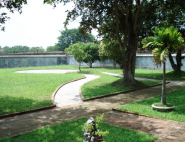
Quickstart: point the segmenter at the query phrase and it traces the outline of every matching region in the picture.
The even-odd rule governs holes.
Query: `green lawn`
[[[157,96],[153,98],[147,99],[139,102],[128,104],[127,105],[118,107],[118,109],[134,112],[141,114],[150,115],[148,116],[153,116],[166,119],[178,121],[183,122],[185,122],[185,88],[183,88],[169,93],[168,92],[166,96],[167,98],[167,103],[174,105],[175,105],[175,110],[170,112],[158,112],[157,110],[153,110],[151,106],[154,103],[156,103],[160,102],[161,98],[161,96]]]
[[[19,73],[15,73],[13,72],[17,70],[36,69],[42,69],[40,68],[34,67],[36,68],[21,68],[5,69],[1,69],[0,72],[0,101],[1,99],[0,108],[0,115],[2,114],[6,114],[14,112],[18,112],[36,108],[52,105],[51,98],[52,94],[56,89],[57,87],[66,82],[76,79],[84,77],[83,75],[78,74],[74,73],[62,74],[37,74]]]
[[[163,78],[163,74],[162,70],[152,70],[140,69],[136,69],[135,76],[139,77],[152,78],[157,79],[161,79]],[[175,71],[166,71],[166,79],[172,80],[185,79],[185,71],[173,72]]]
[[[1,85],[0,93],[0,97],[1,101],[0,106],[0,115],[14,112],[18,112],[36,108],[52,105],[51,98],[52,94],[58,86],[66,82],[83,77],[82,73],[91,74],[95,74],[101,76],[101,77],[86,84],[82,88],[82,93],[84,96],[84,98],[88,98],[123,91],[133,88],[128,86],[123,86],[120,80],[120,77],[117,77],[101,73],[102,71],[107,72],[111,72],[121,74],[122,70],[118,69],[108,68],[96,68],[82,67],[82,72],[71,73],[63,74],[39,74],[17,73],[13,72],[18,70],[41,69],[78,69],[78,66],[63,65],[61,66],[56,66],[36,67],[18,68],[14,68],[0,69],[0,87]],[[163,72],[156,70],[150,70],[136,69],[136,76],[139,72],[142,76],[143,75],[148,73],[150,76],[154,76]],[[161,82],[140,81],[141,86],[153,85]],[[182,79],[184,75],[182,72],[182,78]]]
[[[142,69],[136,69],[135,72],[135,76],[138,77],[150,78],[155,79],[162,79],[163,77],[163,72],[162,70],[158,70]],[[167,69],[166,74],[166,79],[172,80],[185,79],[185,71],[173,72],[175,71],[168,71]],[[108,69],[110,70],[106,70],[109,72],[121,74],[123,74],[122,70],[118,69],[113,69],[115,70]]]
[[[97,79],[87,83],[81,87],[82,94],[85,99],[91,98],[94,97],[101,96],[117,92],[119,92],[134,89],[138,88],[147,87],[153,85],[159,84],[162,82],[158,81],[154,81],[142,80],[137,80],[137,85],[129,86],[128,86],[121,81],[124,80],[119,77],[105,74],[98,72],[92,71],[94,72],[88,71],[89,72],[81,71],[84,73],[92,74],[96,74],[100,76],[102,76],[101,77]]]
[[[67,122],[47,127],[46,127],[22,134],[21,134],[16,137],[10,137],[3,139],[0,140],[0,142],[40,142],[38,141],[47,142],[85,142],[85,137],[84,139],[82,128],[83,130],[84,123],[88,120],[84,118]],[[102,122],[99,127],[100,129],[104,131],[108,130],[109,132],[105,139],[106,142],[136,142],[137,139],[137,142],[151,142],[158,138],[144,133],[140,133],[136,131],[130,129],[122,128],[111,125],[107,123]]]

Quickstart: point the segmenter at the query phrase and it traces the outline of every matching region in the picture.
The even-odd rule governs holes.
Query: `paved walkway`
[[[81,86],[88,82],[98,78],[100,77],[96,75],[89,75],[85,74],[83,75],[87,78],[79,80],[74,82],[72,82],[61,87],[57,92],[55,96],[55,100],[54,101],[58,108],[59,107],[69,105],[75,104],[81,102],[82,102],[82,100],[80,96],[80,90]]]
[[[88,82],[98,78],[100,77],[96,75],[83,74],[87,78],[66,84],[60,88],[59,89],[56,93],[54,98],[54,102],[58,108],[63,106],[70,105],[82,102],[82,100],[80,96],[80,92],[81,86]],[[44,69],[42,70],[26,70],[16,71],[16,73],[62,73],[62,74],[70,72],[75,72],[79,70],[75,70],[59,69]]]
[[[116,111],[112,111],[108,113],[104,120],[105,121],[111,124],[115,125],[119,127],[124,127],[136,130],[140,132],[143,132],[159,137],[159,139],[155,141],[160,142],[174,142],[172,141],[179,142],[184,142],[185,140],[185,123],[183,123],[175,121],[161,119],[137,115],[125,113],[115,112]]]
[[[161,94],[161,86],[151,88],[147,89],[144,89],[136,91],[118,95],[99,99],[86,102],[81,102],[73,105],[63,106],[60,108],[58,108],[27,114],[13,117],[4,119],[0,119],[0,138],[15,135],[29,131],[39,128],[64,122],[64,121],[69,120],[85,117],[90,118],[88,117],[93,117],[100,114],[105,113],[105,117],[104,121],[116,125],[130,128],[134,129],[154,135],[160,137],[159,141],[184,141],[185,135],[185,123],[181,123],[179,122],[146,117],[130,114],[124,113],[120,113],[111,111],[111,109],[119,106],[138,101],[155,96]],[[167,92],[172,91],[180,88],[185,87],[185,82],[173,82],[167,85]]]

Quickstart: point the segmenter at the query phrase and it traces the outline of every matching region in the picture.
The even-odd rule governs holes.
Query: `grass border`
[[[120,113],[124,113],[136,115],[140,116],[144,116],[145,117],[158,119],[168,121],[174,121],[179,123],[183,123],[184,125],[184,122],[180,122],[175,120],[166,119],[158,117],[146,115],[144,114],[137,113],[124,110],[116,109],[117,108],[112,108],[112,112],[113,111]]]
[[[34,109],[26,110],[27,111],[15,112],[13,113],[0,115],[0,119],[12,117],[25,114],[36,112],[40,111],[45,110],[56,108],[56,104],[54,103],[54,99],[56,94],[61,87],[69,83],[77,81],[83,79],[87,78],[86,77],[82,77],[84,78],[77,79],[67,82],[63,84],[58,87],[57,88],[53,93],[51,99],[51,100],[53,104],[54,105],[43,107],[42,107]]]
[[[36,112],[44,110],[52,109],[56,107],[56,105],[50,105],[52,106],[43,107],[29,110],[25,111],[17,112],[8,114],[0,115],[0,119],[12,117],[14,116],[26,114]]]
[[[162,81],[164,79],[160,79],[150,78],[146,77],[148,78],[144,77],[135,76],[135,77],[143,79],[149,79],[158,81]],[[166,79],[166,81],[176,82],[179,81],[185,81],[185,79],[175,79],[177,80],[173,79]]]
[[[118,95],[118,94],[131,92],[135,91],[149,88],[154,87],[161,85],[163,84],[157,84],[155,85],[150,86],[146,87],[143,87],[135,89],[128,90],[126,91],[117,92],[109,94],[99,96],[86,99],[84,98],[82,92],[81,91],[81,87],[80,90],[80,96],[82,100],[82,101],[86,102],[84,101],[88,101],[102,98],[112,96]],[[166,84],[170,83],[171,82],[166,82]]]
[[[149,79],[158,81],[162,81],[163,79],[164,78],[159,79],[146,77],[134,76],[137,78],[145,79]],[[166,79],[166,81],[176,82],[177,81],[185,81],[185,79]],[[123,74],[115,73],[106,71],[104,72],[116,74],[118,75],[122,75],[123,77]],[[136,67],[136,69],[137,69],[137,68]],[[138,67],[138,69],[139,69],[139,68]]]
[[[55,96],[59,89],[65,85],[79,80],[87,78],[85,77],[82,78],[73,80],[65,83],[59,86],[53,93],[51,99],[53,104],[56,105],[54,101]]]

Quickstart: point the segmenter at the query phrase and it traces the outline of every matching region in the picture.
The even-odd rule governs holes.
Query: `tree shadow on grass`
[[[85,99],[95,97],[106,95],[118,92],[126,91],[136,89],[144,88],[149,87],[153,85],[159,84],[161,82],[155,82],[154,80],[152,84],[149,84],[153,81],[145,80],[136,80],[135,84],[129,84],[124,82],[122,78],[121,80],[120,77],[114,76],[114,77],[118,79],[117,80],[113,82],[104,84],[103,85],[99,85],[86,88],[85,87],[85,92],[82,92],[82,96],[83,95]]]
[[[125,91],[131,88],[127,87],[118,87],[112,86],[112,83],[108,83],[100,86],[99,85],[91,87],[92,88],[86,88],[84,94],[82,91],[82,94],[86,99],[89,98],[101,96],[114,93],[116,92]]]
[[[179,80],[183,79],[184,81],[185,77],[185,71],[176,71],[178,72],[172,71],[170,71],[166,73],[166,79],[169,80],[176,80],[181,79]],[[151,72],[147,73],[148,72],[143,73],[141,72],[137,72],[136,71],[135,76],[140,77],[148,78],[159,79],[163,79],[163,73],[161,72],[162,73],[158,72],[152,73]]]
[[[41,101],[39,101],[21,97],[4,96],[3,98],[1,95],[0,100],[0,115],[13,113],[16,112],[27,111],[25,110],[35,109],[41,107],[49,106],[52,105],[51,101],[46,100],[44,101],[39,102]]]
[[[136,112],[142,114],[150,115],[152,116],[161,117],[167,119],[179,121],[185,122],[185,94],[185,88],[177,90],[166,94],[166,97],[167,103],[171,104],[175,106],[175,109],[173,111],[163,112],[162,112],[155,110],[152,109],[151,105],[155,103],[160,103],[161,101],[161,95],[151,98],[134,103],[132,103],[122,107],[121,109],[129,111]]]
[[[23,115],[14,117],[10,119],[10,121],[3,119],[0,121],[0,125],[4,125],[5,123],[11,126],[11,127],[6,129],[6,131],[4,131],[0,126],[0,130],[2,137],[5,137],[14,135],[18,135],[19,136],[16,136],[7,140],[12,141],[29,141],[28,136],[30,139],[30,141],[79,141],[81,142],[83,138],[83,134],[82,129],[78,122],[67,123],[66,125],[60,124],[60,123],[74,119],[82,118],[83,117],[87,118],[94,117],[105,112],[105,118],[108,116],[115,118],[114,114],[110,116],[108,112],[109,112],[112,106],[111,106],[106,102],[108,101],[102,102],[99,100],[94,100],[88,102],[70,106],[63,107],[59,109],[58,108],[50,110],[46,110],[35,113],[33,113],[30,115]],[[130,135],[130,139],[125,141],[135,141],[136,138],[138,142],[141,141],[142,142],[151,141],[146,137],[147,138],[142,138],[142,134],[127,134],[131,132],[126,130],[122,128],[119,129],[119,133],[114,133],[118,131],[118,128],[112,129],[112,127],[108,124],[107,123],[106,127],[100,126],[100,129],[104,131],[107,130],[111,133],[110,134],[107,138],[108,138],[107,142],[117,141],[115,139],[116,137],[120,137],[124,133],[122,132],[127,132],[123,137],[127,138],[127,135]],[[53,125],[56,124],[55,126],[49,127],[46,129],[40,129],[35,131],[37,132],[25,135],[23,134],[19,135],[19,134],[21,133],[35,130],[36,128],[40,128],[44,126]],[[83,121],[83,125],[84,123],[87,119],[84,119]],[[134,102],[129,99],[126,101]],[[113,99],[111,103],[115,103]],[[131,119],[125,119],[125,121],[129,120]],[[136,115],[136,120],[138,116]],[[118,142],[122,140],[117,140]],[[123,98],[119,98],[120,100]],[[56,127],[60,127],[59,129]],[[11,130],[14,129],[14,131]],[[120,126],[123,127],[125,126]]]
[[[80,142],[84,141],[85,142],[85,139],[83,135],[84,132],[82,131],[83,129],[84,124],[87,120],[87,118],[81,118],[83,119],[79,119],[71,121],[66,122],[48,127],[43,128],[35,130],[36,131],[29,132],[12,137],[6,139],[8,140],[6,141],[11,140],[9,141],[14,140],[15,142],[22,141],[49,141],[55,141],[70,142],[74,141],[76,142]],[[135,142],[136,139],[139,142],[149,142],[155,139],[154,137],[144,134],[128,129],[114,126],[104,122],[100,124],[99,128],[104,131],[109,131],[109,134],[105,137],[106,142],[111,142],[116,141],[114,142],[124,141]]]
[[[151,76],[151,73],[137,73],[136,71],[135,76],[138,77],[150,78],[155,79],[162,79],[163,78],[163,74],[161,73],[153,73]]]

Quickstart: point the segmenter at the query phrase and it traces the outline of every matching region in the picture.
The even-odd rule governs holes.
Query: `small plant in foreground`
[[[107,134],[108,135],[109,132],[107,131],[102,131],[98,129],[99,127],[99,123],[103,120],[104,114],[101,115],[96,117],[96,118],[95,122],[94,119],[91,117],[84,125],[83,132],[84,130],[84,137],[86,138],[86,142],[99,142],[103,141],[103,136],[104,138]]]

